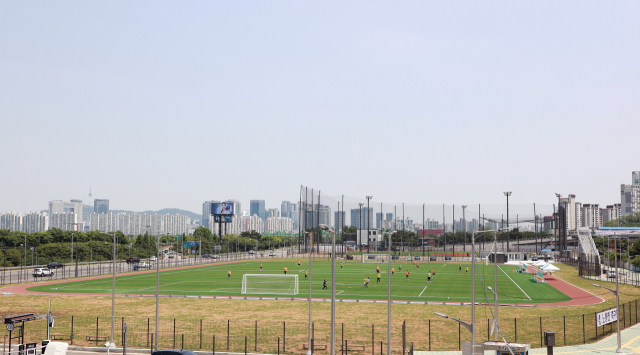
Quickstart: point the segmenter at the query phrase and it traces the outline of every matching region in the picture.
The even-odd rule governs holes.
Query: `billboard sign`
[[[232,215],[214,215],[214,222],[217,223],[227,223],[232,222]]]
[[[617,311],[616,309],[613,309],[602,312],[596,314],[597,324],[598,327],[607,324],[617,321]]]
[[[211,214],[216,215],[233,215],[234,213],[234,204],[230,202],[229,203],[225,202],[221,202],[223,203],[212,203],[211,206]]]

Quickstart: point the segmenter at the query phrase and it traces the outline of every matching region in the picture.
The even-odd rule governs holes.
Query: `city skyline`
[[[280,200],[297,201],[299,185],[316,187],[332,195],[367,196],[389,203],[504,204],[503,191],[514,191],[510,203],[555,204],[557,192],[570,192],[603,205],[618,203],[620,184],[629,182],[628,173],[638,169],[635,156],[637,137],[634,127],[640,114],[636,92],[640,84],[640,50],[634,33],[640,33],[639,2],[568,1],[561,3],[517,3],[502,1],[460,4],[418,2],[361,4],[328,1],[320,3],[160,3],[153,6],[143,3],[45,3],[5,2],[0,17],[3,74],[0,89],[0,122],[6,135],[0,142],[4,170],[0,211],[40,211],[48,200],[84,199],[91,186],[94,197],[110,199],[110,209],[153,210],[170,207],[199,212],[202,201],[218,195],[231,196],[248,206],[250,199],[265,200],[268,208],[277,207]],[[620,154],[611,154],[607,147],[612,144]],[[604,132],[615,130],[615,141]]]

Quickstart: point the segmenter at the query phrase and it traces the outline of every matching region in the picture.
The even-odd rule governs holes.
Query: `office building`
[[[623,217],[633,213],[640,213],[640,171],[634,171],[632,174],[632,185],[622,184],[621,187],[621,210]]]
[[[298,231],[299,219],[299,207],[297,201],[296,203],[292,203],[288,201],[282,201],[281,205],[281,209],[280,213],[281,217],[287,217],[292,219],[294,224],[294,229]]]
[[[111,213],[92,213],[89,217],[89,227],[91,231],[114,232],[118,230],[117,223],[118,215]]]
[[[109,213],[109,200],[107,199],[95,199],[94,202],[94,209],[93,213]]]
[[[22,216],[20,213],[12,212],[6,212],[1,214],[0,215],[0,229],[4,230],[17,231],[22,231]]]
[[[49,201],[49,228],[58,228],[64,230],[78,230],[82,231],[83,229],[81,225],[84,223],[83,216],[83,204],[81,200],[72,200],[69,202],[58,200]],[[68,214],[72,214],[76,217],[69,217]],[[74,224],[69,224],[67,223],[76,223]]]
[[[265,200],[250,200],[250,215],[258,215],[261,219],[265,220],[266,216],[265,215]]]
[[[23,216],[22,223],[22,231],[29,233],[42,232],[49,229],[49,218],[47,212],[34,211],[30,211]]]
[[[212,225],[209,224],[213,222],[213,220],[211,216],[211,204],[214,203],[219,203],[222,201],[209,200],[211,201],[206,201],[203,203],[202,216],[202,223],[201,225],[213,231],[212,229]]]
[[[278,209],[276,208],[269,208],[271,209],[266,209],[265,214],[266,218],[276,217],[280,217],[280,213]]]

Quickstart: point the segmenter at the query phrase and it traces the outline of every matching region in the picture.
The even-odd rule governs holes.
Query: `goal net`
[[[364,253],[360,256],[361,258],[362,263],[387,263],[389,258],[387,254],[364,254]]]
[[[292,295],[297,295],[299,291],[298,275],[270,274],[244,274],[243,277],[241,294],[269,294]]]

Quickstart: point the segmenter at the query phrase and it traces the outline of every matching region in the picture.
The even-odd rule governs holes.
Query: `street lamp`
[[[623,351],[621,345],[620,319],[619,318],[619,285],[618,278],[619,280],[618,268],[617,245],[617,234],[614,234],[614,253],[616,273],[615,275],[616,283],[616,288],[615,290],[595,284],[592,285],[603,288],[608,290],[616,295],[616,307],[617,329],[617,342],[618,348],[616,349],[616,353],[622,353]]]
[[[331,234],[332,240],[331,263],[332,272],[331,283],[331,333],[330,338],[331,342],[330,347],[330,355],[335,355],[335,232],[329,228],[326,224],[320,224],[319,227],[322,230],[326,230]]]
[[[472,354],[475,354],[475,292],[475,240],[476,234],[478,235],[483,234],[489,232],[496,232],[501,230],[489,230],[485,231],[481,231],[477,233],[474,230],[472,233],[472,267],[471,296],[471,324],[467,323],[458,319],[452,318],[440,313],[435,313],[438,315],[445,318],[450,318],[456,321],[466,327],[471,333],[471,344]],[[496,262],[496,268],[497,266],[497,260],[494,258],[494,262]]]
[[[111,337],[110,342],[106,343],[105,345],[109,351],[110,348],[115,348],[114,337],[115,308],[115,280],[116,246],[116,233],[110,234],[101,232],[100,234],[112,236],[113,240],[112,271],[112,306],[111,329]]]
[[[370,212],[369,203],[373,196],[366,196],[367,202],[367,208],[366,212],[367,218],[366,216],[367,226],[367,244],[369,247],[370,234],[369,236],[370,222],[370,217],[371,219]],[[377,242],[376,245],[375,251],[377,252]]]

